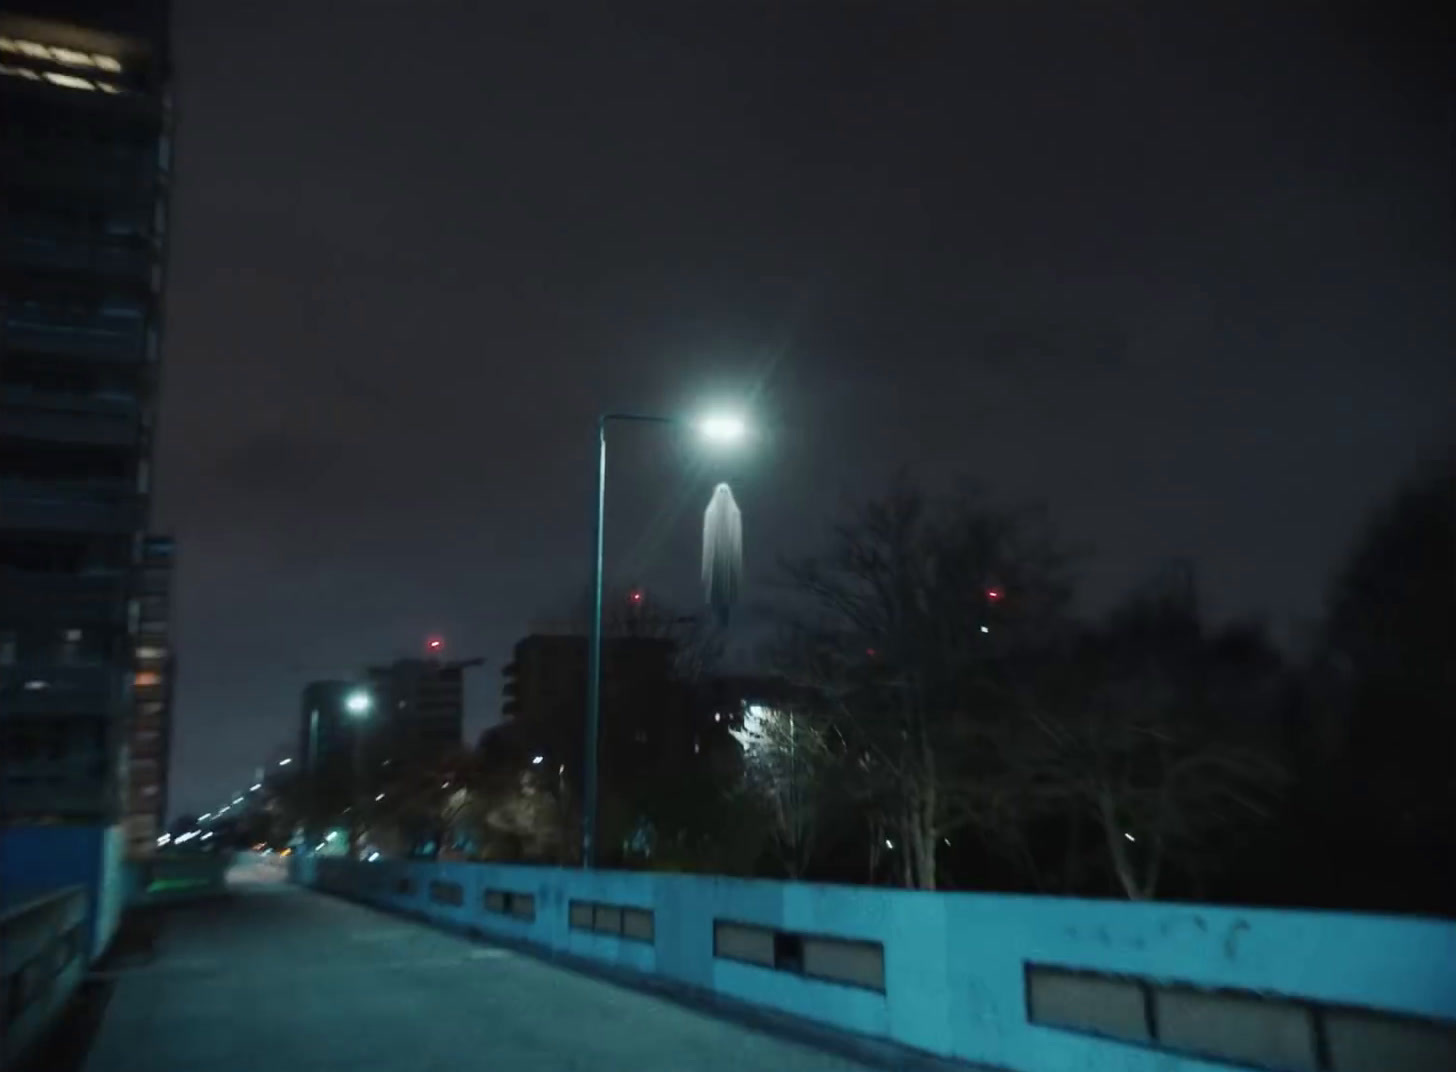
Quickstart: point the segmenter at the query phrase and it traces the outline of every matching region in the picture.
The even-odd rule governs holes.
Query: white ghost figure
[[[726,483],[719,483],[704,514],[702,576],[707,602],[720,625],[726,623],[730,607],[736,602],[742,575],[742,518],[730,488]]]

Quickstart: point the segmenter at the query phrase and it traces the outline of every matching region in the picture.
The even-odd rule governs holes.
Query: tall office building
[[[481,664],[481,659],[452,661],[436,658],[396,660],[393,664],[368,668],[370,689],[380,716],[378,726],[381,746],[390,758],[413,759],[439,756],[461,746],[463,742],[464,694],[464,669]]]
[[[332,774],[346,769],[352,758],[356,734],[367,734],[373,715],[373,710],[356,712],[350,710],[350,697],[361,689],[356,683],[335,680],[309,682],[304,688],[301,699],[300,738],[297,755],[307,775]]]
[[[127,737],[125,830],[129,855],[148,855],[154,851],[157,837],[166,829],[168,770],[170,754],[172,693],[175,685],[176,661],[172,640],[172,590],[176,543],[168,537],[148,536],[144,541],[139,582],[136,594],[138,614],[135,649],[134,710]]]
[[[171,138],[167,4],[153,0],[0,0],[0,297],[0,767],[0,811],[6,826],[0,872],[38,885],[80,880],[108,890],[108,872],[120,851],[124,789],[120,775],[126,719],[132,708],[138,576],[147,524],[160,335]],[[101,902],[93,932],[102,945],[112,925],[111,907]],[[95,858],[55,839],[94,840]],[[71,874],[65,861],[86,857],[89,874]]]
[[[541,720],[557,717],[564,711],[568,719],[584,716],[588,662],[588,638],[581,635],[536,633],[516,642],[512,661],[504,667],[502,715],[507,719]],[[666,637],[622,636],[602,639],[601,686],[601,709],[644,702],[644,697],[657,704],[671,679],[678,645]]]

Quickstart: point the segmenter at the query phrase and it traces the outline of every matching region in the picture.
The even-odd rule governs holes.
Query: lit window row
[[[32,81],[43,81],[66,88],[90,91],[97,90],[109,94],[118,94],[122,92],[121,88],[111,83],[96,79],[90,79],[68,74],[48,71],[42,72],[26,67],[18,67],[0,63],[0,74],[23,78]]]
[[[57,46],[50,46],[37,42],[0,36],[0,52],[26,56],[33,59],[53,62],[67,66],[93,69],[113,73],[120,73],[123,67],[116,58],[102,54],[85,52]]]

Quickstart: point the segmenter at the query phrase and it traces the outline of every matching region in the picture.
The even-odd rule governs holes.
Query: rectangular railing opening
[[[1228,988],[1203,988],[1183,983],[1029,963],[1025,967],[1026,1018],[1032,1024],[1090,1034],[1173,1053],[1277,1072],[1443,1072],[1456,1067],[1456,1024],[1253,991]]]
[[[429,887],[429,898],[433,903],[459,907],[464,905],[464,891],[462,885],[456,882],[440,881],[432,881]]]
[[[486,910],[493,913],[510,916],[524,922],[534,922],[536,913],[534,895],[515,891],[497,890],[486,890],[483,896],[483,903]]]
[[[569,926],[576,930],[587,930],[651,944],[655,944],[655,920],[652,910],[637,907],[578,901],[572,901],[569,906],[568,919]]]
[[[820,980],[885,992],[884,951],[880,942],[780,930],[760,925],[719,919],[714,921],[714,956]]]

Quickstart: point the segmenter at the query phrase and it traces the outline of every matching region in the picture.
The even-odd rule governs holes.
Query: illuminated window
[[[51,56],[58,62],[72,66],[93,67],[97,64],[90,54],[61,47],[55,46],[51,48]]]
[[[135,685],[139,687],[155,686],[160,684],[161,678],[157,672],[149,671],[143,671],[135,674]]]
[[[44,72],[44,78],[53,84],[68,88],[87,90],[94,90],[95,86],[89,80],[75,76],[49,72]]]
[[[136,654],[139,659],[148,660],[162,659],[165,655],[165,649],[153,646],[141,646],[136,649]]]
[[[97,53],[89,53],[59,46],[50,46],[34,41],[0,36],[0,52],[24,55],[43,60],[50,60],[72,66],[93,67],[114,73],[123,70],[117,58]]]

